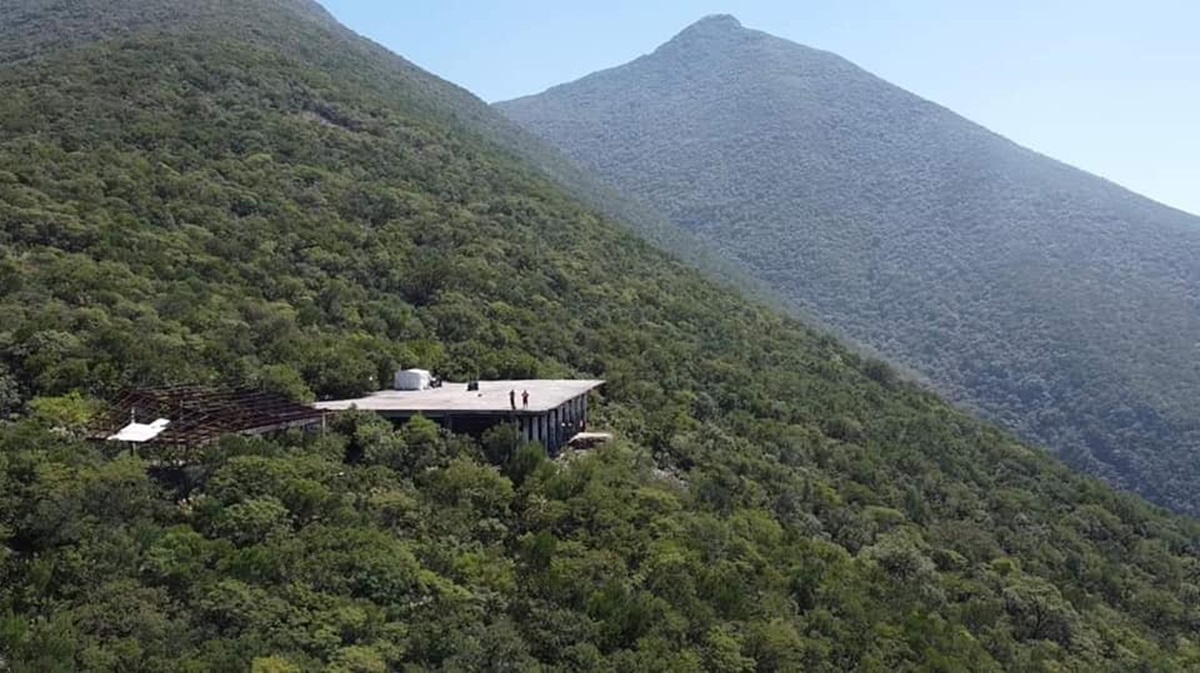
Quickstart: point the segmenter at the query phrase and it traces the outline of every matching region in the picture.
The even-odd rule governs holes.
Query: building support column
[[[548,450],[552,454],[557,453],[560,444],[561,426],[560,422],[561,412],[560,408],[555,408],[550,411],[551,435],[550,446]]]
[[[561,414],[559,426],[560,434],[559,439],[560,447],[565,446],[570,437],[569,436],[570,426],[569,428],[570,411],[569,404],[565,404],[561,409]]]

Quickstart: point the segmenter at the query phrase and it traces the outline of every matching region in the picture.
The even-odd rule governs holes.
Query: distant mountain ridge
[[[0,3],[0,29],[11,37],[0,42],[0,63],[60,50],[66,46],[78,47],[89,43],[136,34],[145,29],[162,30],[198,19],[231,25],[248,26],[254,24],[253,17],[272,11],[284,12],[295,18],[320,24],[324,27],[346,30],[315,0],[262,0],[244,3],[230,3],[225,0],[194,0],[184,8],[151,0],[116,3],[109,0],[14,0]],[[55,13],[61,19],[49,27],[39,20],[49,12]]]
[[[648,202],[759,279],[835,327],[927,377],[952,398],[1059,452],[1076,465],[1179,510],[1200,513],[1200,434],[1192,400],[1200,390],[1200,219],[1038,154],[876,77],[838,56],[745,28],[732,16],[716,15],[693,24],[649,55],[537,95],[497,104],[497,108],[627,194]]]

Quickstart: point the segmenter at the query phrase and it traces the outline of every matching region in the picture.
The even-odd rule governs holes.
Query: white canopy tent
[[[134,421],[123,427],[116,433],[107,437],[107,441],[112,441],[138,443],[143,443],[151,441],[163,432],[170,425],[170,420],[160,418],[149,424],[144,424]]]

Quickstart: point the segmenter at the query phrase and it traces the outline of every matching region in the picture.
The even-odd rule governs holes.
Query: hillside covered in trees
[[[1188,671],[1200,666],[1200,527],[1084,477],[901,380],[890,369],[714,284],[571,199],[504,147],[504,124],[483,103],[347,32],[311,3],[280,0],[19,1],[0,9],[0,396],[0,671],[880,671]],[[608,379],[596,422],[620,437],[604,450],[558,462],[498,431],[479,443],[416,420],[399,429],[370,416],[343,416],[323,434],[224,440],[186,470],[78,440],[95,401],[127,385],[209,381],[267,387],[301,399],[368,391],[396,367],[420,364],[452,377],[590,375]]]
[[[1181,512],[1200,513],[1200,426],[1193,401],[1200,395],[1200,218],[1167,208],[1100,179],[1024,149],[946,110],[897,88],[836,56],[744,28],[730,16],[714,16],[698,22],[648,56],[533,96],[500,104],[497,108],[554,144],[622,191],[645,201],[825,323],[922,376],[950,398],[1057,452],[1072,464]]]

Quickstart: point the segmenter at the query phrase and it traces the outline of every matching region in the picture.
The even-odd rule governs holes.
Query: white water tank
[[[417,369],[397,370],[394,380],[394,389],[404,391],[414,391],[425,390],[431,387],[432,377],[430,372],[426,370]]]

